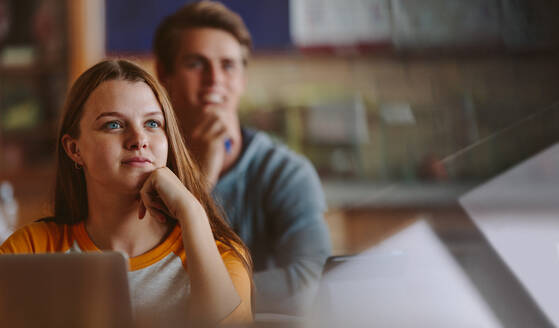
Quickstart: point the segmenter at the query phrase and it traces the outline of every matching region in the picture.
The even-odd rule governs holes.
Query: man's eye
[[[105,126],[108,129],[117,129],[122,127],[121,123],[117,121],[113,121],[106,123]]]
[[[201,68],[203,65],[201,61],[197,60],[194,60],[186,62],[186,67],[191,68],[189,69],[194,69]]]
[[[150,127],[151,128],[156,128],[160,127],[160,123],[154,120],[148,120],[150,121],[146,122],[146,126]]]
[[[231,61],[227,61],[222,64],[222,68],[227,71],[229,71],[235,69],[236,67],[235,63]]]

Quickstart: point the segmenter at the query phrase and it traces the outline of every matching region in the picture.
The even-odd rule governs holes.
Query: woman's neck
[[[171,229],[171,225],[161,223],[156,219],[150,216],[149,211],[141,221],[138,217],[139,205],[139,200],[137,196],[133,195],[126,195],[111,193],[103,193],[101,197],[94,197],[100,193],[88,192],[88,217],[85,222],[85,227],[90,237],[96,246],[103,250],[111,250],[124,252],[130,257],[134,257],[142,254],[152,249],[162,242]]]

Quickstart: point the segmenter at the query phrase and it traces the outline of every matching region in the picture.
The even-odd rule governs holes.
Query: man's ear
[[[244,95],[244,91],[245,92],[248,81],[248,74],[246,74],[246,69],[243,73],[242,82],[242,90],[241,90]]]
[[[81,156],[78,143],[76,139],[72,138],[69,134],[65,134],[62,138],[61,142],[64,149],[64,150],[70,159],[76,163],[83,166],[83,162]]]
[[[168,77],[163,66],[159,60],[156,60],[156,72],[157,78],[162,85],[166,88],[167,88],[167,81]]]

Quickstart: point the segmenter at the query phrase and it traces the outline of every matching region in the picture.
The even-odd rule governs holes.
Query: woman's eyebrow
[[[163,116],[163,113],[160,111],[155,111],[147,113],[143,116],[147,117],[148,116]]]
[[[121,117],[125,116],[118,112],[103,112],[96,117],[95,121],[96,121],[104,117],[111,116]],[[163,116],[162,112],[160,111],[152,111],[154,112],[149,112],[145,114],[144,113],[144,117],[153,116]]]
[[[117,112],[103,112],[96,117],[95,121],[96,121],[104,117],[109,116],[115,116],[120,117],[124,116]]]

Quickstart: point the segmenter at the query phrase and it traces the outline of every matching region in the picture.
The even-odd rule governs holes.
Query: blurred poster
[[[411,0],[390,0],[393,13],[393,43],[400,48],[449,47],[469,45],[482,45],[495,44],[501,41],[500,20],[500,10],[498,0],[423,0],[419,1]]]
[[[350,98],[331,101],[311,107],[308,118],[306,133],[310,141],[319,144],[342,145],[354,146],[369,143],[369,137],[366,108],[361,95],[358,94]]]
[[[541,0],[533,0],[529,1],[521,0],[502,0],[503,16],[503,38],[506,46],[513,48],[519,48],[544,47],[558,44],[558,40],[559,24],[556,18],[559,17],[559,2],[555,1]]]
[[[347,0],[343,1],[335,0],[290,0],[290,33],[295,44],[300,47],[335,46],[353,46],[361,44],[367,44],[386,43],[390,41],[391,31],[391,22],[389,6],[389,0]]]

